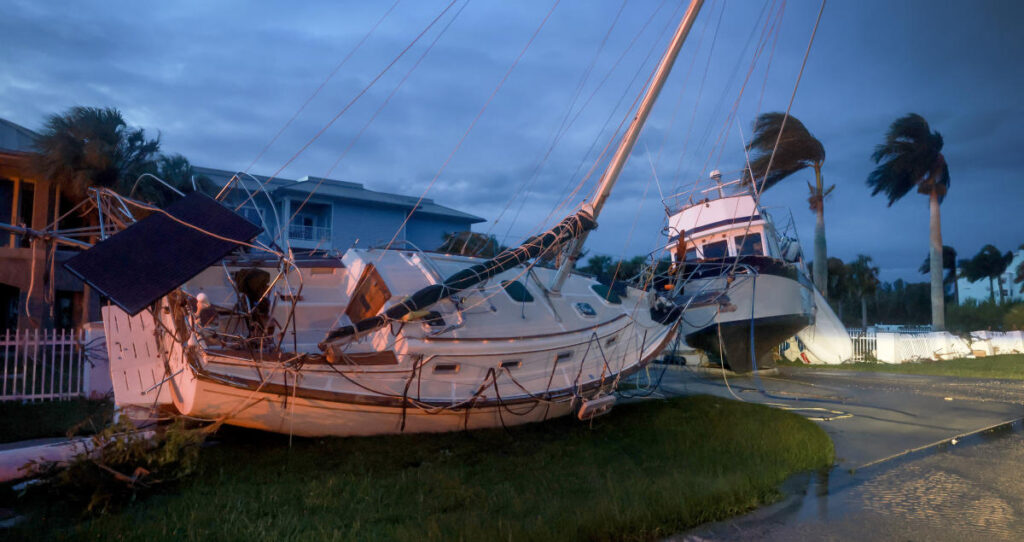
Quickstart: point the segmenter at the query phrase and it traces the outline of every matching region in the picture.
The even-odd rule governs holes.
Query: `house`
[[[73,255],[74,251],[61,248],[50,252],[44,243],[33,243],[25,236],[0,230],[0,329],[51,327],[69,328],[88,320],[82,313],[84,284],[61,267],[60,263]],[[33,143],[36,135],[33,131],[0,118],[0,223],[19,225],[42,231],[71,206],[49,180],[37,178],[31,171],[30,164]]]
[[[312,177],[293,180],[250,175],[235,176],[234,172],[204,167],[193,167],[195,177],[204,177],[224,192],[223,203],[267,230],[258,239],[267,245],[290,246],[294,252],[342,252],[355,245],[366,247],[386,244],[393,239],[401,246],[411,245],[423,250],[434,250],[442,244],[445,234],[469,230],[484,219],[438,204],[428,197],[417,203],[418,198],[370,190],[358,183]],[[23,235],[0,229],[0,330],[19,328],[70,328],[99,319],[99,297],[60,265],[78,250],[32,241]],[[76,203],[68,200],[51,181],[33,176],[30,164],[36,135],[33,131],[0,118],[0,222],[43,231]],[[73,216],[61,218],[60,229],[83,226],[82,221]]]
[[[358,183],[307,176],[297,180],[292,180],[244,174],[236,177],[233,172],[194,166],[195,175],[204,177],[227,192],[223,202],[253,222],[264,226],[267,231],[258,239],[265,243],[287,244],[295,251],[344,251],[355,245],[362,247],[383,246],[394,238],[396,243],[408,245],[424,250],[436,250],[443,242],[446,234],[470,230],[473,223],[484,222],[482,218],[441,205],[431,199],[400,195],[370,190]]]

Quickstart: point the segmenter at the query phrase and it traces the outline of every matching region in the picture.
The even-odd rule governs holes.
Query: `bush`
[[[1003,322],[1004,330],[1024,330],[1024,303],[1017,303],[1010,308],[1003,317]]]
[[[92,437],[93,450],[77,454],[67,465],[55,463],[30,463],[31,468],[40,473],[39,483],[29,487],[30,493],[40,492],[53,499],[64,501],[86,514],[100,514],[118,509],[141,495],[163,485],[181,480],[193,472],[198,465],[200,446],[209,432],[208,428],[190,428],[182,418],[168,425],[156,428],[153,435],[136,429],[126,416]]]
[[[948,305],[946,311],[946,320],[947,330],[959,332],[967,332],[981,330],[998,330],[1011,329],[1005,318],[1012,310],[1016,314],[1020,314],[1024,305],[1020,303],[1001,305],[990,301],[980,302],[970,299],[959,305]],[[1024,321],[1018,325],[1024,325]]]

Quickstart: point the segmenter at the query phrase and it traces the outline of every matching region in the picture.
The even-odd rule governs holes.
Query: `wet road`
[[[1023,382],[838,371],[814,371],[783,368],[778,376],[728,378],[728,387],[720,375],[673,369],[665,373],[660,390],[666,395],[706,393],[794,409],[818,422],[834,440],[838,464],[828,472],[797,476],[784,489],[791,496],[779,503],[726,522],[707,525],[671,540],[1024,540],[1024,388]]]

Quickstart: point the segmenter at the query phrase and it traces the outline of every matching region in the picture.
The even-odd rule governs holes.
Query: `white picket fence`
[[[33,401],[55,399],[65,399],[87,395],[90,378],[89,372],[91,367],[84,346],[84,334],[81,330],[33,329],[22,329],[14,331],[8,330],[0,336],[0,347],[2,378],[0,385],[0,401]]]
[[[853,345],[853,356],[850,360],[860,362],[875,359],[877,354],[877,338],[875,330],[866,330],[859,328],[848,328],[847,331]]]

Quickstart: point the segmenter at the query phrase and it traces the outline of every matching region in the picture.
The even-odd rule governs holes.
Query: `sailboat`
[[[679,284],[675,301],[683,310],[679,332],[689,346],[703,350],[735,373],[775,367],[774,355],[779,345],[815,322],[815,289],[803,265],[799,241],[794,234],[781,234],[768,211],[761,205],[753,188],[739,179],[723,183],[719,171],[713,171],[710,186],[697,185],[692,192],[667,198],[669,242],[665,249],[670,253]]]
[[[673,339],[680,309],[651,286],[639,282],[616,294],[573,269],[701,7],[702,0],[691,1],[592,199],[551,229],[489,259],[421,252],[414,248],[350,249],[339,260],[254,260],[236,251],[259,232],[206,196],[193,194],[130,226],[68,262],[67,267],[114,302],[102,310],[117,404],[166,407],[185,415],[246,427],[304,436],[345,436],[447,431],[517,425],[570,415],[587,420],[612,408],[617,383],[654,359]],[[557,270],[536,265],[539,257],[562,255]],[[179,240],[173,247],[159,242],[170,235]],[[125,206],[113,202],[105,207],[115,211]]]

